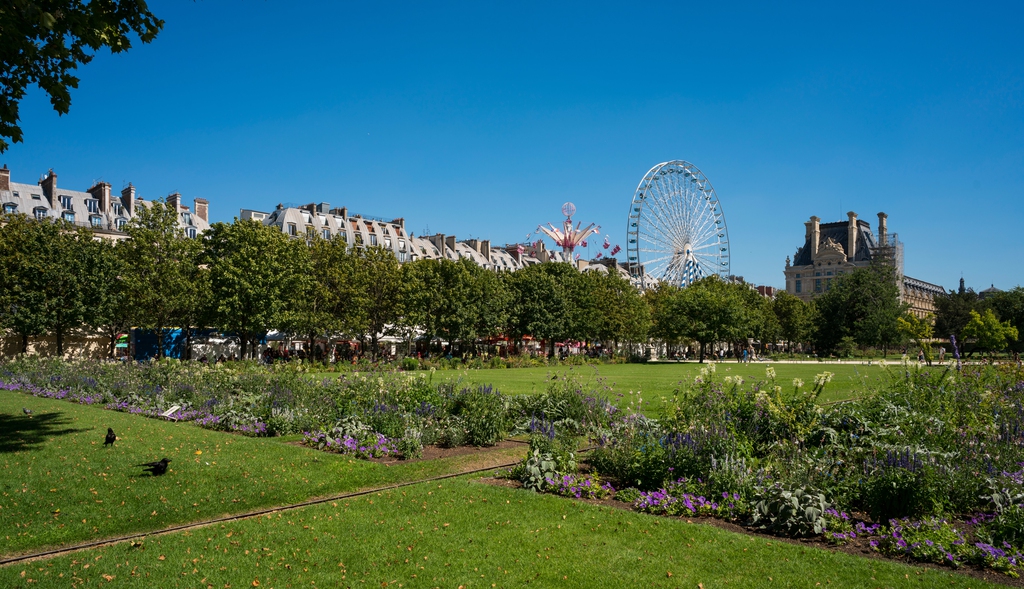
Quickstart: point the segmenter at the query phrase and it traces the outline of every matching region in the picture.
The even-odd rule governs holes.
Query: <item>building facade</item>
[[[150,206],[152,201],[147,201],[138,196],[135,187],[129,183],[118,195],[112,194],[111,185],[105,182],[98,182],[85,191],[72,190],[57,186],[57,176],[52,169],[35,184],[16,183],[11,181],[11,172],[6,165],[0,170],[0,209],[5,214],[22,213],[40,220],[49,219],[61,219],[77,226],[91,229],[96,236],[109,239],[125,239],[124,227],[142,206]],[[209,229],[208,200],[201,198],[194,199],[194,210],[183,204],[181,194],[173,193],[164,199],[178,210],[178,221],[184,236],[195,238]]]
[[[836,279],[858,268],[868,266],[875,261],[882,261],[894,265],[899,283],[901,300],[910,306],[910,311],[920,317],[935,313],[934,296],[945,294],[943,287],[903,275],[903,245],[897,234],[888,232],[887,215],[883,212],[878,213],[878,232],[874,235],[868,222],[858,219],[857,213],[850,211],[846,222],[821,223],[819,217],[813,215],[805,224],[805,241],[792,258],[787,257],[784,270],[787,292],[807,302],[830,290]]]

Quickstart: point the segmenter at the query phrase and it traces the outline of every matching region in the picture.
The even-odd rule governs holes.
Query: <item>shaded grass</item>
[[[992,587],[996,585],[946,571],[915,568],[893,562],[865,558],[730,532],[677,519],[660,518],[518,490],[488,486],[463,479],[419,485],[344,501],[148,539],[134,546],[125,543],[0,569],[0,586],[66,587],[101,585],[105,587],[285,587],[290,586],[399,587],[701,587]]]
[[[0,554],[9,555],[47,547],[163,528],[256,509],[300,502],[314,497],[461,471],[481,458],[470,455],[439,460],[385,465],[321,452],[273,439],[256,439],[60,401],[39,398],[0,390]],[[171,457],[169,473],[158,478],[144,473],[137,464]],[[113,427],[119,438],[113,448],[102,447],[107,427]],[[508,462],[521,457],[523,450],[516,448],[503,453]],[[22,416],[22,406],[34,411],[31,417]]]

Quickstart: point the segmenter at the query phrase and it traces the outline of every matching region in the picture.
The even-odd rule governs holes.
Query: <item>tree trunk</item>
[[[240,359],[244,359],[246,357],[247,349],[247,345],[249,340],[247,336],[243,331],[239,333],[240,344],[240,348],[239,353]]]
[[[63,327],[59,326],[56,329],[57,350],[57,354],[62,360],[64,355],[64,331]]]
[[[705,359],[705,348],[706,344],[702,342],[699,342],[699,363],[703,364]]]
[[[24,356],[27,354],[29,339],[28,333],[22,333],[22,346],[21,352]]]

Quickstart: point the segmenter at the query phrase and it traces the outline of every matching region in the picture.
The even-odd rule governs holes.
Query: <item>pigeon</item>
[[[117,437],[112,428],[108,427],[108,431],[105,438],[104,446],[113,446],[115,441],[116,441]]]
[[[26,415],[32,415],[32,411],[31,410],[27,408],[23,408],[23,413]]]
[[[168,458],[163,458],[162,460],[155,462],[145,463],[137,465],[143,467],[153,476],[157,476],[165,474],[167,470],[168,464],[172,460]]]

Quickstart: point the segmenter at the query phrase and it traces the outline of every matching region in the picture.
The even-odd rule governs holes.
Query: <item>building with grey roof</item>
[[[11,182],[11,172],[5,164],[0,171],[0,209],[5,214],[25,214],[40,220],[51,219],[62,219],[77,226],[89,228],[97,236],[110,239],[125,239],[124,227],[133,217],[140,206],[149,206],[152,201],[146,201],[137,195],[136,188],[130,183],[118,195],[112,194],[111,185],[105,182],[98,182],[85,191],[72,190],[58,186],[56,173],[51,169],[35,184]],[[173,205],[178,212],[180,226],[185,236],[194,238],[209,229],[208,212],[208,200],[196,197],[193,210],[182,203],[181,194],[173,193],[164,199]]]
[[[805,239],[803,245],[798,248],[792,260],[787,256],[784,272],[787,292],[807,302],[831,289],[833,282],[841,276],[858,268],[869,266],[874,260],[883,260],[895,267],[899,282],[901,300],[908,303],[911,311],[920,317],[935,312],[934,296],[945,294],[943,287],[903,275],[903,244],[895,233],[889,233],[887,225],[887,215],[883,212],[878,213],[878,234],[872,233],[870,224],[857,218],[857,214],[851,211],[847,213],[849,220],[822,224],[819,217],[813,215],[805,224]]]

